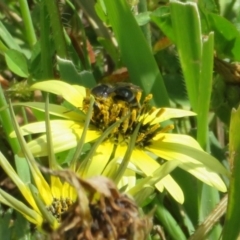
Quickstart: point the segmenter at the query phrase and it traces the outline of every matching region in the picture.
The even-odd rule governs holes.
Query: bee
[[[141,88],[137,86],[130,83],[114,83],[116,84],[102,83],[91,89],[90,93],[94,96],[95,100],[94,107],[94,111],[92,119],[92,122],[104,129],[108,127],[109,125],[130,113],[131,116],[127,119],[121,124],[121,131],[125,133],[132,125],[134,121],[135,121],[137,117],[137,113],[140,108],[140,101],[142,93]]]

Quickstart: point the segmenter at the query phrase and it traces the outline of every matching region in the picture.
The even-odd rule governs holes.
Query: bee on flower
[[[138,127],[136,139],[129,158],[129,163],[125,173],[128,175],[127,182],[123,182],[129,189],[136,184],[136,174],[140,175],[144,177],[150,176],[154,177],[162,166],[158,160],[157,162],[157,157],[167,161],[178,162],[178,166],[191,174],[203,182],[224,192],[226,191],[226,187],[219,174],[228,175],[227,170],[213,157],[202,149],[195,139],[187,135],[173,133],[169,132],[175,127],[171,124],[163,127],[161,123],[167,120],[196,115],[190,111],[171,108],[159,108],[151,107],[150,100],[152,96],[148,95],[145,99],[141,100],[141,89],[133,84],[100,84],[90,90],[77,85],[72,85],[56,80],[43,81],[33,85],[31,89],[37,89],[60,95],[67,101],[81,111],[69,111],[70,109],[57,105],[49,104],[50,113],[62,118],[57,120],[51,120],[51,124],[54,152],[56,153],[76,147],[83,133],[90,102],[90,95],[94,97],[93,109],[89,127],[86,132],[85,143],[95,143],[115,122],[120,122],[97,147],[92,157],[88,161],[88,170],[84,172],[84,176],[104,175],[107,176],[112,170],[120,165],[130,145],[132,136]],[[47,145],[44,122],[38,122],[23,126],[21,129],[24,135],[42,133],[43,135],[29,142],[28,146],[34,156],[47,156]],[[184,197],[182,190],[174,179],[168,173],[164,178],[155,183],[156,188],[161,192],[165,188],[173,197],[178,202],[183,203]],[[81,177],[83,174],[80,161],[80,167],[77,171]],[[32,105],[34,107],[43,111],[43,107]],[[10,136],[14,137],[14,133]]]

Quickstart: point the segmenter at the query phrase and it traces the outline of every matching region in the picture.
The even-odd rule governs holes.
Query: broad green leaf
[[[159,106],[168,106],[169,102],[166,90],[164,85],[163,80],[155,60],[145,38],[132,13],[128,5],[125,0],[114,1],[110,0],[104,0],[107,11],[108,16],[119,46],[122,59],[124,63],[128,69],[130,76],[131,80],[134,84],[138,85],[144,89],[145,94],[153,93],[155,103]]]
[[[5,52],[5,59],[8,66],[11,71],[15,73],[15,74],[25,78],[27,78],[29,74],[28,71],[28,66],[26,57],[20,52],[16,50],[10,49]]]
[[[198,106],[198,88],[200,79],[202,50],[201,31],[200,18],[197,7],[196,3],[190,2],[183,3],[175,0],[170,1],[170,9],[174,35],[175,43],[178,50],[179,57],[187,89],[190,102],[192,107],[195,112],[197,112]]]
[[[207,22],[209,30],[210,31],[214,31],[215,39],[215,46],[214,46],[218,54],[222,55],[224,57],[229,57],[236,61],[240,61],[240,54],[239,56],[240,48],[240,34],[236,27],[233,24],[223,17],[216,14],[210,13],[206,15],[208,22]]]
[[[13,49],[19,51],[17,52],[21,52],[21,48],[20,47],[16,42],[9,32],[5,27],[1,21],[0,22],[0,37],[7,46],[9,49]]]
[[[85,71],[83,71],[79,73],[71,61],[57,57],[60,73],[62,81],[63,80],[71,84],[76,84],[81,85],[85,87],[91,88],[96,85],[96,82],[91,72]]]
[[[202,61],[201,68],[199,85],[198,90],[198,110],[197,119],[198,123],[197,134],[197,139],[199,143],[202,147],[203,149],[207,149],[208,141],[208,119],[210,102],[212,89],[212,78],[213,68],[214,46],[214,37],[213,33],[208,34],[210,35],[204,37],[202,41]]]
[[[171,17],[170,12],[170,10],[168,6],[163,6],[165,7],[160,7],[156,9],[156,10],[152,12],[150,16],[152,21],[162,30],[167,37],[171,39],[172,42],[175,42],[175,38],[173,30]]]

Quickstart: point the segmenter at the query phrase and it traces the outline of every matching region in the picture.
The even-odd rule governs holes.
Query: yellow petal
[[[169,175],[165,176],[160,182],[156,184],[157,188],[160,188],[162,184],[174,199],[178,202],[182,204],[184,201],[184,195],[181,188],[180,187],[174,179]]]
[[[226,185],[225,184],[218,174],[217,174],[204,166],[202,163],[197,164],[189,163],[190,164],[187,163],[180,165],[181,168],[190,173],[202,181],[211,186],[214,187],[220,191],[225,192],[227,191]]]
[[[1,189],[0,190],[0,202],[16,210],[22,214],[28,221],[38,226],[41,226],[43,221],[43,219],[41,215],[38,212],[31,209],[20,201]]]
[[[97,149],[96,152],[91,160],[88,161],[91,161],[86,174],[84,177],[89,177],[101,175],[107,164],[109,160],[113,150],[113,144],[109,141],[105,141],[100,144]],[[81,176],[82,176],[82,173],[81,172],[77,173]]]
[[[154,171],[160,167],[160,165],[154,159],[149,156],[143,151],[138,149],[134,149],[133,153],[132,151],[131,162],[133,163],[147,176],[151,176]],[[155,185],[158,190],[162,192],[164,187],[165,187],[176,200],[181,203],[184,201],[184,196],[182,191],[178,184],[174,181],[170,175],[167,175]],[[118,156],[125,151],[126,151],[126,147],[119,147],[119,145],[116,152],[116,156]]]
[[[166,133],[159,133],[154,137],[153,141],[156,142],[159,140],[161,142],[177,143],[186,145],[203,151],[203,150],[199,144],[194,138],[187,135],[180,134]]]
[[[0,164],[3,169],[5,172],[11,179],[16,185],[22,194],[32,207],[32,208],[38,212],[39,212],[39,210],[35,202],[31,192],[27,185],[21,180],[15,171],[0,151]]]
[[[75,199],[76,201],[77,195],[76,189],[67,182],[64,182],[62,186],[61,197],[64,199],[69,199],[73,201],[74,203]]]
[[[73,120],[78,121],[84,121],[85,117],[85,114],[79,111],[77,113],[74,108],[70,109],[63,106],[58,105],[49,103],[49,114],[64,118]],[[19,103],[14,103],[13,106],[24,106],[32,108],[40,111],[45,112],[45,103],[39,102],[17,102]]]
[[[125,189],[125,193],[127,191],[136,185],[136,173],[130,169],[127,168],[125,172],[124,173],[123,177],[121,179],[118,184],[118,189],[122,189],[120,188],[125,187],[127,186],[128,187],[123,189]]]
[[[61,125],[58,130],[54,129],[52,133],[52,139],[54,152],[56,153],[60,152],[76,147],[77,144],[82,134],[83,129],[82,129],[81,125],[75,124],[68,128],[65,125]],[[47,150],[48,146],[46,138],[46,134],[28,143],[28,146],[30,150],[33,154],[35,156],[44,156],[48,155],[48,151]],[[86,135],[85,142],[89,142],[94,140],[99,137],[100,133],[99,131],[93,130],[88,130]]]
[[[54,132],[65,131],[63,130],[69,131],[69,129],[81,129],[84,127],[83,123],[75,122],[77,121],[65,120],[52,120],[50,121],[51,125],[51,130]],[[23,136],[31,134],[34,134],[46,132],[46,123],[44,122],[35,122],[37,123],[32,123],[22,126],[21,129]],[[10,137],[16,137],[15,131],[10,134]]]
[[[149,115],[150,114],[146,114],[142,116],[141,116],[140,120],[143,119],[145,119],[144,120],[143,124],[147,124],[148,122],[152,121],[151,124],[159,123],[173,118],[177,118],[189,116],[194,116],[197,114],[195,113],[190,111],[178,109],[170,108],[158,108]],[[160,115],[159,112],[162,112]]]
[[[199,179],[221,191],[226,191],[226,187],[220,177],[215,178],[216,174],[214,173],[220,173],[226,175],[228,174],[227,170],[213,157],[205,152],[198,149],[187,146],[182,144],[176,143],[163,142],[164,141],[153,141],[151,145],[147,149],[155,154],[160,157],[167,160],[177,160],[184,163],[178,167],[184,168]]]
[[[86,91],[84,87],[78,86],[77,87],[69,84],[62,81],[54,80],[49,80],[47,81],[39,82],[32,85],[31,88],[34,89],[38,89],[43,91],[50,92],[55,94],[60,95],[66,100],[73,105],[79,108],[83,107],[82,106],[83,98],[85,97],[86,93]]]
[[[163,158],[167,160],[178,160],[182,162],[183,163],[190,163],[192,162],[196,164],[200,162],[213,171],[224,175],[228,175],[228,172],[224,166],[217,160],[214,157],[207,153],[201,150],[192,147],[187,145],[178,143],[166,142],[165,143],[164,139],[161,141],[153,141],[150,146],[145,148],[154,153],[158,156]]]
[[[52,176],[52,174],[50,178],[51,184],[51,192],[53,197],[59,199],[61,198],[62,194],[62,189],[63,185],[60,179],[58,178],[60,177]]]

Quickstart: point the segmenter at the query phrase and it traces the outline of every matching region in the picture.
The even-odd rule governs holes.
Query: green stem
[[[40,24],[41,36],[40,40],[41,48],[41,66],[42,74],[41,79],[51,79],[53,76],[53,65],[52,61],[50,40],[49,35],[50,37],[50,32],[49,17],[45,17],[48,16],[46,6],[43,1],[41,1],[40,14]]]
[[[28,6],[27,0],[19,0],[20,7],[22,15],[25,28],[25,32],[28,42],[31,47],[33,47],[33,46],[36,42],[37,41],[36,36],[35,34],[33,25],[30,13]]]
[[[6,134],[7,139],[12,149],[15,154],[18,152],[19,152],[20,148],[19,144],[16,138],[11,138],[10,139],[9,134],[14,131],[13,124],[12,126],[12,121],[8,108],[4,94],[0,84],[0,121]]]
[[[141,27],[143,33],[145,37],[150,48],[151,50],[151,37],[150,24],[148,23],[142,26]],[[139,13],[146,13],[148,11],[147,6],[147,1],[145,0],[139,0],[138,7],[138,8]]]
[[[50,19],[50,24],[52,29],[53,37],[55,44],[58,57],[65,58],[67,57],[67,52],[65,40],[63,31],[63,27],[60,20],[60,15],[58,7],[56,0],[45,0],[44,2],[47,8]]]

